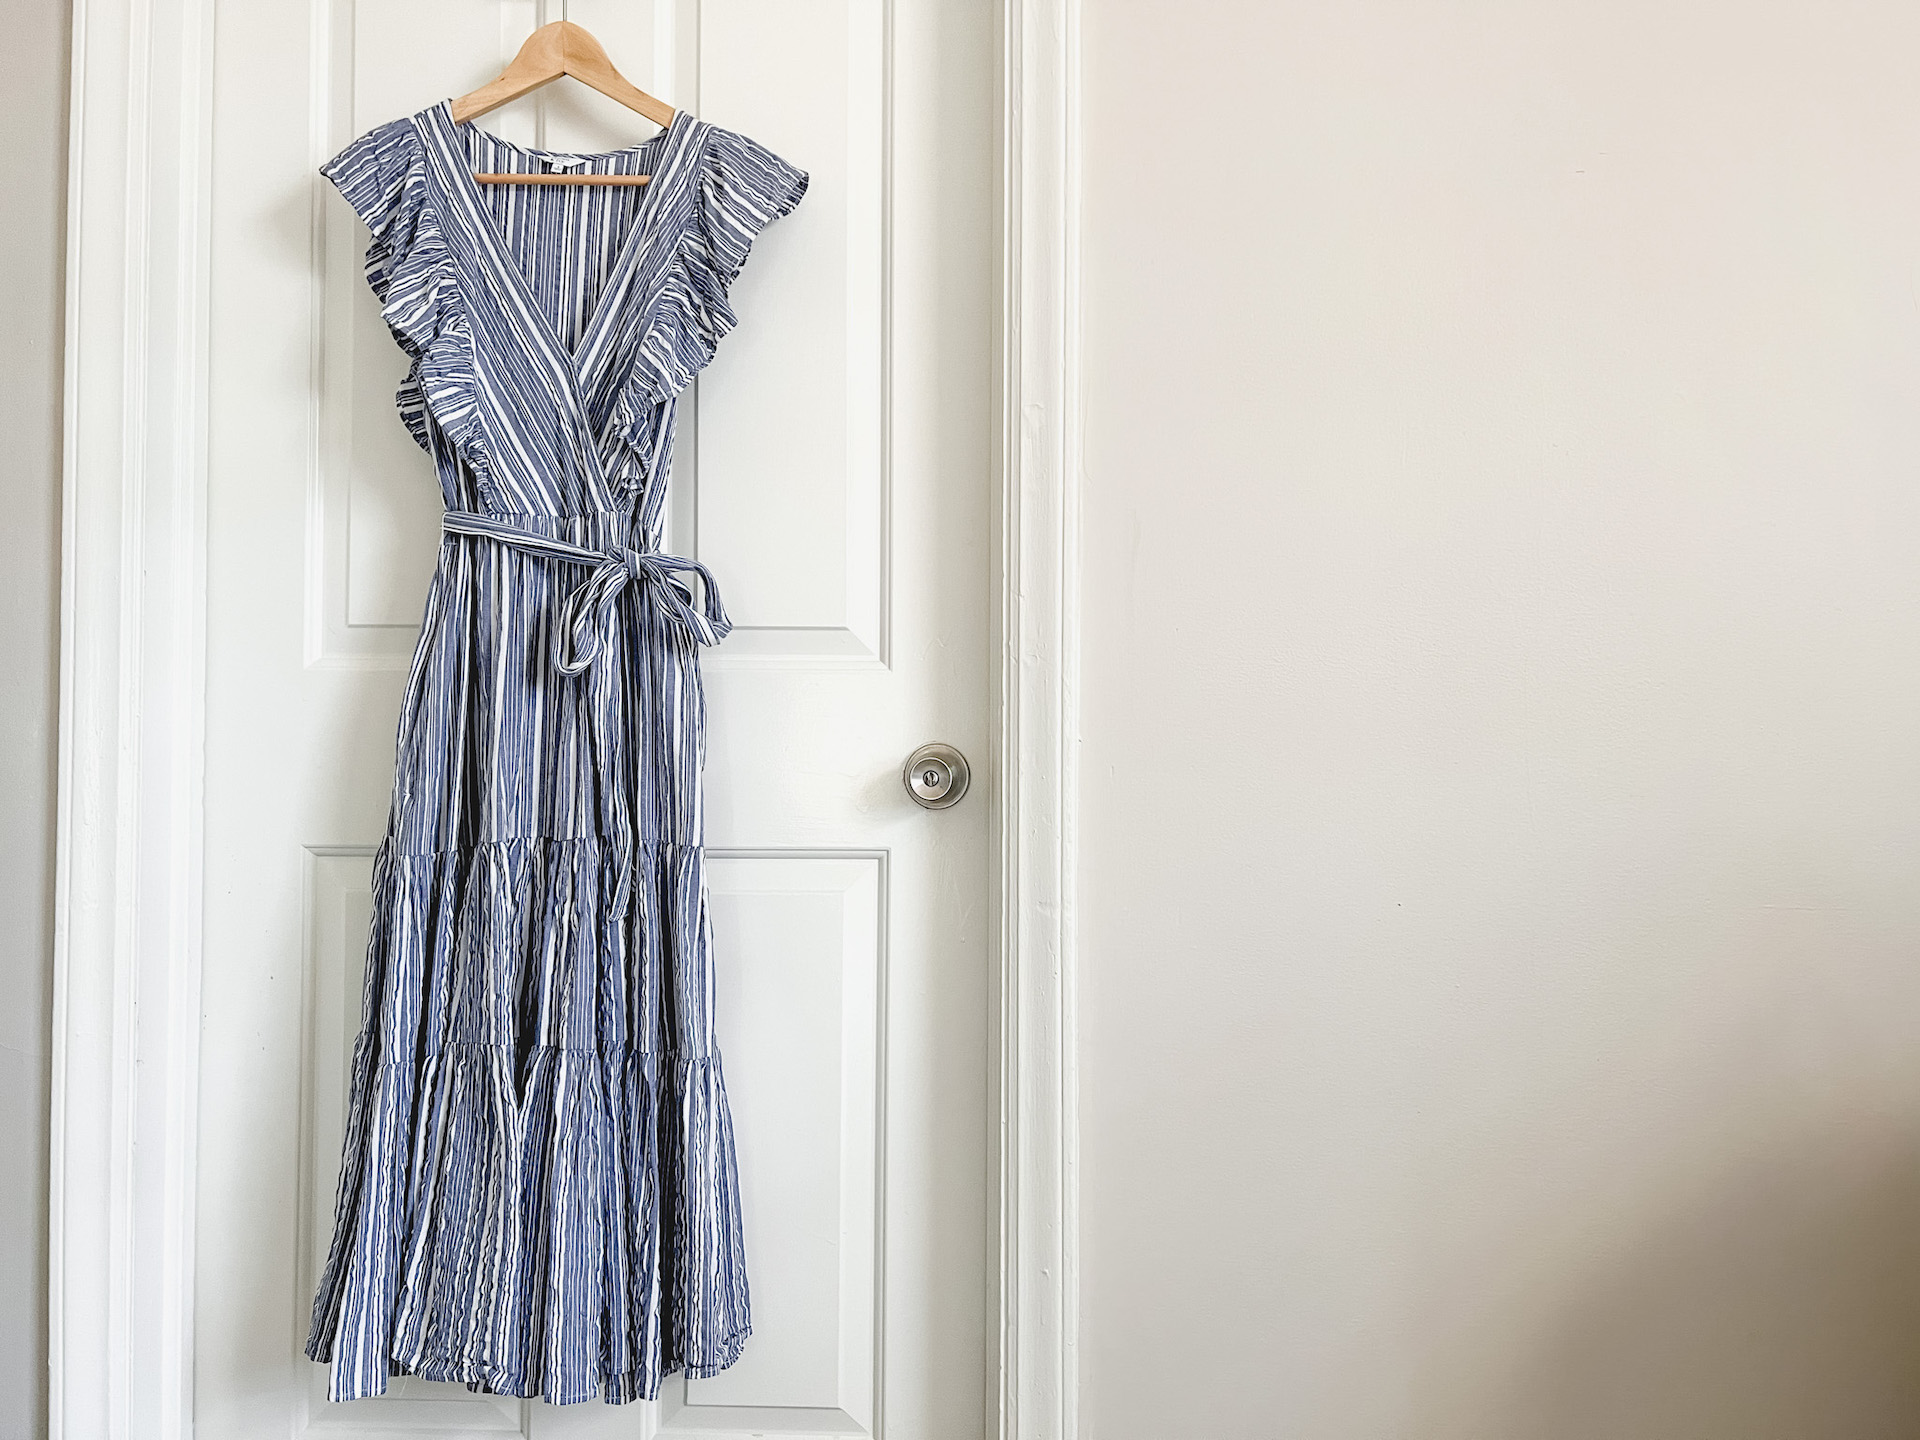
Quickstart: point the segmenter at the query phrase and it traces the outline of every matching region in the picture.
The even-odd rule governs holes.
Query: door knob
[[[970,769],[964,756],[956,749],[946,744],[931,743],[914,750],[903,766],[903,782],[914,801],[926,809],[944,809],[957,804],[966,793],[970,779]]]

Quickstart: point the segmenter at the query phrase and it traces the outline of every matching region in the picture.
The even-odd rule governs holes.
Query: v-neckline
[[[682,142],[694,120],[685,109],[678,110],[662,133],[636,145],[603,152],[560,152],[522,146],[452,118],[452,100],[445,100],[432,108],[447,141],[445,159],[457,172],[455,183],[474,228],[480,231],[497,270],[505,271],[518,306],[576,380],[579,357],[590,355],[610,312],[622,296],[634,264],[660,207],[655,198],[664,190],[687,146]],[[601,287],[572,347],[567,346],[552,318],[540,307],[531,276],[514,253],[474,174],[467,138],[469,133],[484,136],[490,141],[527,157],[598,161],[659,145],[660,153]]]

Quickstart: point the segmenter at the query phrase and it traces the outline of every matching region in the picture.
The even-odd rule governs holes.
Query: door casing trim
[[[200,934],[205,558],[207,235],[213,0],[74,0],[67,217],[60,678],[49,1180],[49,1423],[55,1437],[185,1436],[191,1434],[193,1225]]]
[[[994,698],[999,959],[997,1080],[998,1433],[1002,1440],[1073,1440],[1077,1435],[1078,1208],[1077,1184],[1076,936],[1080,418],[1078,0],[999,0],[1001,113],[996,575],[998,684]]]
[[[193,1432],[193,1289],[203,805],[211,71],[215,0],[74,0],[69,146],[59,722],[49,1210],[49,1422],[55,1440],[186,1440]],[[995,513],[994,902],[998,909],[995,1050],[995,1411],[1001,1440],[1074,1440],[1076,1419],[1077,1234],[1074,1007],[1079,475],[1078,0],[996,0],[1000,100]]]

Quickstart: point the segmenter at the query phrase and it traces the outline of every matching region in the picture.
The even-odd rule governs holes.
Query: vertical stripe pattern
[[[727,295],[759,230],[800,203],[807,176],[753,141],[682,114],[646,145],[591,156],[527,150],[455,121],[444,103],[364,134],[321,169],[369,226],[366,277],[410,366],[397,398],[402,420],[434,461],[446,506],[439,557],[401,705],[390,821],[374,861],[374,905],[331,1243],[315,1299],[306,1353],[329,1366],[336,1401],[384,1393],[390,1376],[405,1373],[559,1403],[652,1398],[668,1373],[708,1376],[734,1362],[751,1327],[732,1128],[714,1025],[714,973],[702,844],[703,703],[697,653],[729,628],[712,575],[659,547],[677,398],[736,322]],[[560,170],[651,174],[640,187],[478,186],[474,172]]]

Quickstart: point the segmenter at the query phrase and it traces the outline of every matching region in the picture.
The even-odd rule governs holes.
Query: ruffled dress
[[[800,203],[807,176],[754,141],[682,114],[646,145],[592,156],[528,150],[456,121],[445,103],[366,133],[321,168],[370,229],[365,274],[410,365],[397,399],[404,423],[435,462],[447,509],[436,568],[402,702],[390,820],[374,861],[372,921],[332,1239],[313,1309],[307,1355],[329,1365],[332,1399],[379,1395],[397,1373],[556,1402],[653,1398],[666,1374],[708,1377],[735,1361],[751,1328],[732,1130],[714,1024],[714,977],[702,847],[703,704],[697,652],[729,629],[711,574],[660,549],[677,400],[736,321],[727,296],[759,230]],[[650,174],[639,186],[479,185],[476,171],[583,172]]]

